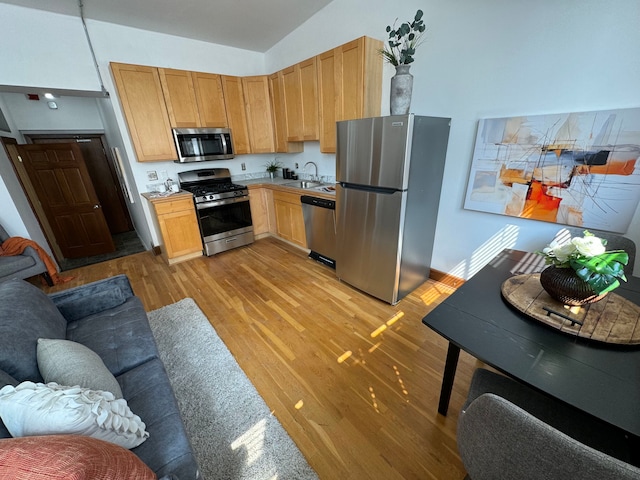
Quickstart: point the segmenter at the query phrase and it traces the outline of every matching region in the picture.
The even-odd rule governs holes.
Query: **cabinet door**
[[[336,87],[338,83],[337,78],[340,68],[339,62],[340,58],[339,52],[334,49],[317,56],[319,115],[320,151],[324,153],[336,153],[336,127],[337,113],[340,108],[341,102],[338,89]]]
[[[304,225],[304,221],[300,199],[300,195],[292,194],[281,192],[273,192],[277,236],[296,244],[302,247],[306,248],[306,234]]]
[[[171,126],[175,128],[194,128],[200,126],[200,121],[192,77],[192,73],[188,71],[160,68],[158,70]]]
[[[222,80],[228,124],[232,132],[232,138],[234,145],[235,154],[246,154],[251,152],[248,133],[247,121],[245,109],[241,77],[222,76]]]
[[[301,88],[301,95],[303,119],[303,140],[319,140],[318,113],[317,75],[316,68],[316,58],[314,57],[299,64]]]
[[[265,188],[249,188],[249,204],[251,208],[251,220],[253,223],[253,234],[257,237],[274,231],[272,216],[273,216],[273,195],[268,195],[272,191]]]
[[[336,121],[380,116],[382,71],[382,57],[378,54],[383,42],[365,37],[360,38],[317,56],[319,112],[320,122],[320,148],[323,153],[332,153],[336,151]]]
[[[341,64],[341,69],[338,87],[341,91],[342,104],[339,114],[338,120],[347,120],[357,118],[366,118],[380,115],[380,109],[382,74],[382,58],[379,52],[383,45],[381,41],[365,37],[361,38],[340,46]]]
[[[341,58],[341,70],[338,76],[339,87],[341,91],[342,100],[338,115],[338,120],[349,120],[358,118],[362,118],[363,112],[364,86],[364,60],[363,56],[364,48],[364,43],[362,37],[339,47]]]
[[[137,157],[138,162],[176,160],[177,156],[168,115],[157,68],[127,64],[111,63],[110,65],[119,100],[121,104]]]
[[[304,141],[302,103],[302,95],[299,66],[295,65],[282,70],[285,105],[287,140],[291,142]]]
[[[199,113],[201,125],[202,127],[219,128],[224,128],[228,127],[228,122],[225,104],[221,75],[196,72],[193,72],[192,75]]]
[[[158,216],[158,222],[164,242],[167,258],[169,260],[185,255],[202,251],[202,242],[194,209],[192,206],[191,210],[186,210],[163,214]]]
[[[275,146],[276,152],[287,152],[286,116],[285,111],[284,95],[282,81],[282,75],[280,71],[269,76],[270,97],[271,101],[273,116],[274,134]]]
[[[275,147],[275,152],[292,153],[303,152],[303,142],[289,142],[287,139],[287,121],[285,105],[283,78],[282,72],[277,72],[269,76],[269,86],[273,120],[273,124]]]
[[[268,153],[276,151],[273,127],[273,118],[269,94],[269,80],[267,76],[256,76],[252,77],[243,77],[242,82],[251,151],[253,153]]]

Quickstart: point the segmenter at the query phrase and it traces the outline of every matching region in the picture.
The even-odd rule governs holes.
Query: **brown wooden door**
[[[44,144],[42,145],[18,145],[18,152],[53,231],[62,252],[65,258],[76,258],[113,252],[115,247],[99,202],[78,144]]]
[[[110,231],[112,235],[132,231],[133,226],[122,190],[113,164],[107,156],[105,145],[102,136],[98,134],[92,135],[81,135],[71,134],[67,135],[57,134],[24,135],[29,141],[35,144],[66,143],[75,142],[80,148],[87,169]]]

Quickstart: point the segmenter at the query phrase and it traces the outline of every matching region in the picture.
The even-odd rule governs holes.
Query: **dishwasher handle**
[[[301,198],[301,203],[318,207],[325,208],[332,210],[335,210],[335,201],[323,198],[309,196],[304,194]]]

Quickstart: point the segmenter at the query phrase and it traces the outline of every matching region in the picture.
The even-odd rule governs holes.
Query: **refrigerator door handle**
[[[385,187],[377,187],[366,185],[355,184],[344,182],[339,182],[339,184],[342,188],[347,189],[357,190],[366,192],[391,195],[399,191],[398,189]]]

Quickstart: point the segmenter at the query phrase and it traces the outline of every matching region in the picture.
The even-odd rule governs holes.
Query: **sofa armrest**
[[[133,291],[127,276],[122,274],[66,290],[48,295],[68,322],[77,320],[121,305],[128,299],[134,296]]]

